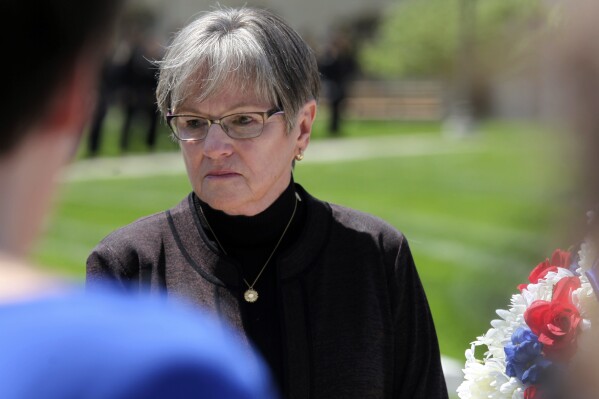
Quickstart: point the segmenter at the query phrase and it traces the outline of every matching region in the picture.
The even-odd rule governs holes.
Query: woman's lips
[[[221,171],[211,171],[207,173],[206,178],[216,179],[225,178],[229,178],[239,176],[239,174],[235,172],[231,171],[223,170]]]

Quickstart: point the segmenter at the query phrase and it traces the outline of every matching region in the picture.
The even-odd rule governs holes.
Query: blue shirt
[[[64,294],[22,302],[0,305],[0,399],[150,399],[205,398],[267,399],[276,397],[270,377],[262,360],[240,343],[230,330],[215,319],[183,304],[176,304],[158,299],[125,296],[108,290],[88,293],[74,289]]]

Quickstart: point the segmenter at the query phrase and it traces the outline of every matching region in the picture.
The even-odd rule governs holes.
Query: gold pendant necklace
[[[248,288],[244,293],[244,299],[250,303],[256,302],[259,296],[257,291],[253,288],[261,276],[283,239],[294,218],[299,201],[301,201],[301,197],[295,192],[295,202],[293,212],[283,232],[274,248],[258,274],[251,285],[244,277],[243,280]],[[208,221],[200,204],[200,212],[209,229],[222,252],[226,255],[228,255],[226,251],[218,239],[214,231]]]

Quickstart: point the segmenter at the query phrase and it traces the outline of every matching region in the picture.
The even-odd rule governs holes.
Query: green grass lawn
[[[561,204],[571,196],[567,157],[556,154],[560,144],[548,133],[527,125],[502,123],[483,124],[475,136],[451,142],[441,134],[439,123],[364,122],[347,121],[346,136],[381,135],[396,132],[412,139],[421,137],[441,145],[475,147],[475,151],[381,158],[333,163],[300,163],[296,169],[296,180],[317,197],[375,214],[387,220],[404,232],[410,243],[433,313],[443,354],[462,360],[464,351],[473,339],[487,330],[496,308],[505,308],[518,283],[524,282],[531,268],[550,254],[555,246],[567,247],[570,243],[560,242]],[[58,200],[57,209],[35,254],[34,259],[53,270],[83,280],[85,258],[95,244],[109,232],[140,217],[172,206],[191,190],[185,175],[70,182],[65,185]],[[116,133],[112,132],[104,154],[116,154]],[[315,141],[327,135],[323,131],[324,121],[320,119],[315,130]],[[166,151],[175,147],[163,136],[160,149]]]

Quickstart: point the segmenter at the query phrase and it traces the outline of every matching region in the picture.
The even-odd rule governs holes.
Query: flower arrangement
[[[461,399],[480,398],[493,398],[526,399],[554,397],[562,387],[560,378],[567,374],[584,351],[585,343],[591,342],[589,331],[599,312],[599,268],[598,253],[587,239],[576,253],[556,249],[550,258],[538,264],[529,275],[529,283],[517,286],[520,292],[512,296],[509,308],[497,310],[498,319],[491,322],[492,327],[484,335],[477,338],[466,352],[464,379],[456,392]],[[476,350],[480,347],[487,347],[481,359],[476,358]]]

